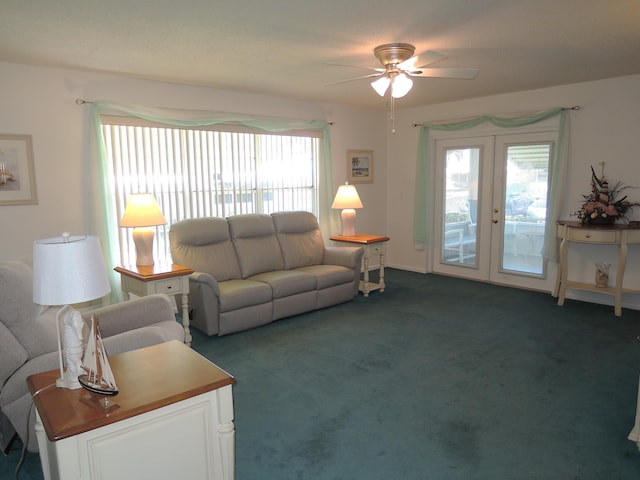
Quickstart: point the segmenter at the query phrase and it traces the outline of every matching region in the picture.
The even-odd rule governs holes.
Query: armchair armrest
[[[4,324],[0,323],[0,388],[4,385],[7,379],[22,365],[28,360],[28,353],[11,332]]]
[[[156,294],[133,299],[128,301],[110,305],[82,314],[87,321],[93,313],[99,319],[101,331],[104,337],[107,337],[147,326],[153,325],[168,320],[175,321],[175,316],[173,306],[169,298],[166,294]]]

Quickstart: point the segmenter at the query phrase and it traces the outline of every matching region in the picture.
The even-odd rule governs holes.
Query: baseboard
[[[578,290],[567,289],[566,298],[579,301],[604,305],[614,306],[614,297],[610,295]],[[628,295],[623,295],[622,308],[625,308],[635,310],[640,310],[640,295],[632,294],[626,294]]]
[[[610,306],[614,307],[614,297],[610,295],[578,290],[568,289],[565,297],[568,299]],[[640,310],[640,294],[627,294],[623,296],[622,307],[627,309],[636,310]],[[398,264],[385,264],[385,268],[395,268],[401,270],[424,274],[429,273],[425,270],[409,266]],[[505,287],[520,288],[518,287],[504,284]]]

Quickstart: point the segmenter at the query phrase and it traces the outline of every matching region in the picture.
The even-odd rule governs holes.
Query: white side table
[[[194,271],[190,268],[175,264],[161,264],[146,266],[130,266],[113,268],[121,275],[121,286],[125,300],[130,299],[130,293],[140,296],[145,296],[157,293],[164,293],[170,295],[181,295],[182,315],[182,320],[185,333],[185,344],[190,346],[192,339],[189,326],[189,310],[188,306],[189,276]]]
[[[90,393],[83,389],[70,390],[54,386],[59,372],[54,370],[32,375],[26,380],[36,408],[36,432],[45,480],[63,480],[72,479],[105,480],[142,479],[172,480],[178,478],[204,480],[233,480],[235,475],[235,434],[232,389],[234,378],[194,351],[178,341],[172,341],[115,355],[109,359],[120,392],[113,399],[119,406],[107,414],[81,401]]]
[[[352,245],[356,245],[364,247],[363,264],[364,279],[360,281],[360,285],[359,290],[363,292],[364,297],[368,297],[370,292],[376,290],[383,292],[385,288],[384,275],[384,259],[386,252],[386,244],[390,239],[389,237],[376,235],[359,234],[352,236],[337,235],[329,238],[336,243],[344,243]],[[379,255],[379,282],[369,282],[370,260],[375,255]]]

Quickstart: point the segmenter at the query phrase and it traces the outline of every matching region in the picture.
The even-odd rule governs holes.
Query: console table
[[[112,480],[135,479],[201,479],[230,480],[234,478],[235,432],[233,418],[232,386],[234,378],[182,343],[176,340],[108,357],[120,392],[112,399],[120,406],[105,413],[84,403],[81,398],[91,395],[84,389],[70,390],[56,387],[57,370],[32,375],[26,380],[36,408],[36,432],[45,479],[91,479]]]
[[[345,243],[364,247],[363,262],[364,279],[360,281],[359,290],[363,292],[364,297],[368,297],[370,292],[376,290],[383,292],[385,288],[384,277],[384,259],[386,251],[386,244],[390,239],[389,237],[376,235],[359,234],[351,236],[337,235],[329,238],[336,243]],[[372,255],[379,255],[379,280],[377,283],[369,281],[370,259]]]
[[[185,345],[191,345],[192,338],[190,328],[188,301],[189,287],[189,275],[193,273],[193,269],[175,264],[158,263],[148,266],[120,266],[113,269],[121,275],[121,287],[125,301],[129,299],[131,293],[141,297],[157,293],[164,293],[170,295],[181,295],[182,313],[182,321],[185,333]]]
[[[612,295],[615,300],[614,312],[617,317],[622,315],[622,296],[626,293],[640,293],[640,291],[622,288],[629,244],[640,244],[640,224],[636,223],[630,224],[600,225],[583,224],[575,221],[557,221],[557,236],[561,239],[558,270],[553,296],[558,298],[558,305],[563,305],[567,288],[579,289]],[[618,247],[618,259],[615,282],[614,286],[599,287],[590,283],[577,282],[568,280],[568,251],[570,242],[604,245],[614,245]]]
[[[637,407],[634,426],[627,438],[635,443],[640,451],[640,381],[639,384],[637,402]]]

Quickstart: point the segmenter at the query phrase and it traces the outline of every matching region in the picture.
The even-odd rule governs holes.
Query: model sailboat
[[[98,322],[94,315],[91,316],[91,327],[85,352],[83,357],[82,368],[86,373],[79,376],[78,380],[82,387],[101,398],[92,398],[85,401],[106,411],[117,406],[117,403],[109,401],[108,396],[114,396],[118,394],[118,389],[116,385],[114,376],[110,366],[102,339]]]

